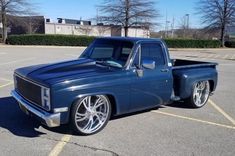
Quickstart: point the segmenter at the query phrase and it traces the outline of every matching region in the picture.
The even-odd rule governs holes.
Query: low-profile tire
[[[188,104],[190,107],[195,108],[200,108],[204,106],[207,102],[209,98],[210,92],[210,85],[209,81],[199,81],[193,84],[193,85],[191,94],[189,98],[185,100],[186,104]]]
[[[91,135],[97,133],[103,129],[107,124],[110,118],[112,109],[111,104],[107,96],[103,95],[93,95],[91,96],[87,96],[80,99],[76,102],[73,104],[71,112],[70,124],[71,124],[73,131],[80,135]]]

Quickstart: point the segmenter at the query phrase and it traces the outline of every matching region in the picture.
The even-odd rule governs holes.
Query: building
[[[124,30],[121,26],[115,25],[105,25],[101,23],[100,23],[96,25],[92,25],[91,21],[61,18],[57,18],[57,22],[52,22],[50,19],[46,18],[46,19],[42,16],[9,16],[8,19],[8,33],[9,35],[14,34],[51,34],[72,35],[76,35],[97,36],[102,36],[106,37],[113,36],[124,36]],[[128,36],[133,37],[143,37],[147,38],[151,35],[149,29],[135,26],[136,27],[133,27],[129,28]],[[0,31],[2,25],[0,23]]]
[[[58,18],[58,20],[55,24],[55,22],[50,22],[50,20],[46,18],[45,25],[45,34],[56,34],[73,35],[77,35],[96,36],[124,36],[124,30],[121,26],[115,25],[105,25],[101,23],[94,25],[91,24],[91,21],[78,20],[68,19]],[[147,38],[151,35],[149,29],[144,28],[136,26],[129,28],[128,35],[128,36],[133,37],[143,37]]]

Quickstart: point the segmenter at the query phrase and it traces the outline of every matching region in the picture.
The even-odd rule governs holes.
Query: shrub
[[[226,41],[225,44],[226,47],[231,48],[235,48],[235,41]]]
[[[163,41],[165,41],[169,48],[219,48],[221,44],[220,41],[216,40],[202,40],[186,39],[166,39]]]
[[[8,37],[8,43],[14,45],[47,45],[66,46],[88,46],[95,38],[96,37],[84,36],[64,35],[46,35],[40,34],[42,35],[36,34],[38,35],[33,34],[35,35],[12,35]],[[216,48],[220,47],[220,41],[214,40],[203,40],[183,39],[165,39],[165,41],[169,48]]]
[[[14,45],[48,45],[65,46],[87,46],[93,41],[95,37],[86,36],[82,36],[64,35],[12,35],[8,37],[8,43]]]

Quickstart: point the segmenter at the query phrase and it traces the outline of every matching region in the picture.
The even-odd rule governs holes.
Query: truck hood
[[[88,59],[77,59],[79,60],[75,60],[57,63],[51,64],[45,64],[20,68],[15,70],[15,73],[23,77],[42,84],[52,84],[69,80],[76,78],[84,78],[93,76],[97,76],[106,73],[112,72],[115,71],[110,69],[110,68],[98,65],[97,65],[95,61]]]

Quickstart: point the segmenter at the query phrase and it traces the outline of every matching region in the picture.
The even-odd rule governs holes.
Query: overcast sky
[[[97,5],[101,4],[104,0],[34,0],[38,7],[38,12],[42,15],[43,15],[47,18],[52,18],[50,19],[54,20],[59,17],[77,19],[83,18],[81,19],[86,20],[95,17],[97,13]],[[175,28],[177,28],[182,18],[185,14],[189,14],[190,18],[190,27],[197,28],[201,27],[200,21],[200,17],[194,13],[197,11],[195,10],[196,2],[199,0],[156,0],[156,4],[155,8],[159,10],[161,17],[157,18],[157,22],[161,24],[155,28],[158,30],[163,30],[165,26],[166,16],[167,13],[168,21],[172,22],[174,16],[175,20]]]

